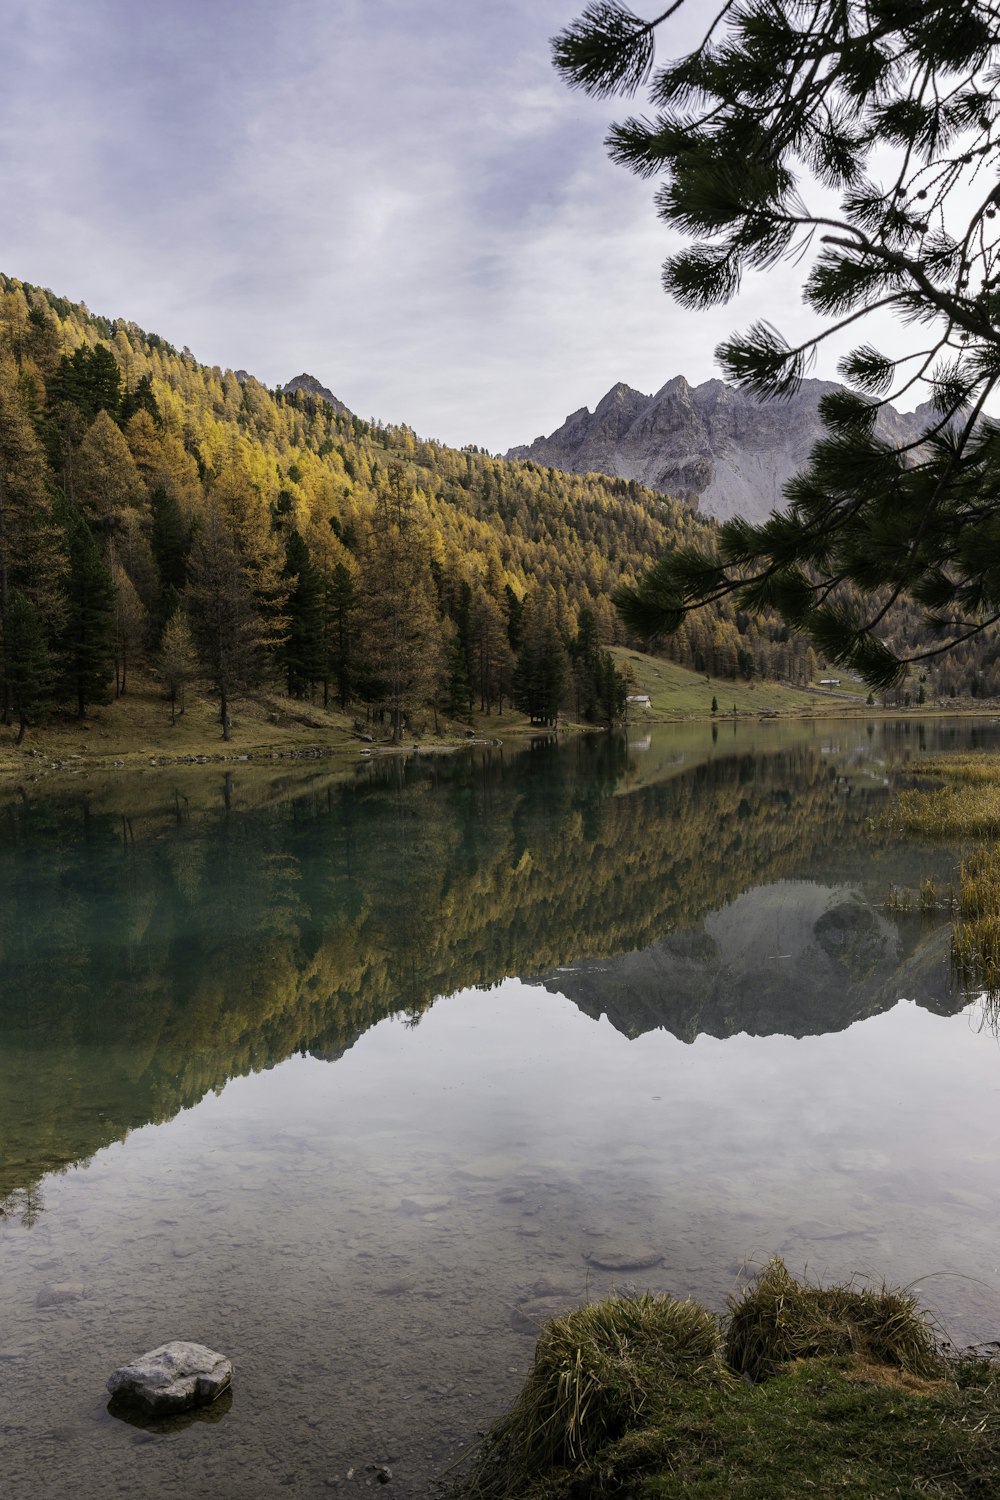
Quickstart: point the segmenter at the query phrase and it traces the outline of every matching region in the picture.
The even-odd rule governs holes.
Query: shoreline
[[[198,735],[181,749],[156,739],[137,748],[126,734],[99,748],[81,738],[94,732],[95,721],[69,721],[55,729],[47,726],[35,733],[42,742],[18,746],[0,741],[0,784],[37,783],[52,777],[191,769],[210,766],[276,766],[289,761],[338,761],[347,769],[381,758],[455,754],[467,749],[520,745],[541,735],[556,738],[608,732],[598,727],[569,721],[554,727],[534,725],[514,715],[478,725],[475,731],[445,730],[431,739],[407,736],[402,743],[362,737],[339,726],[289,736],[288,730],[275,738],[246,737],[223,742],[217,732]],[[801,710],[678,715],[648,714],[616,728],[616,733],[697,724],[794,724],[842,720],[897,721],[955,718],[988,720],[1000,717],[1000,703],[985,703],[981,706],[900,708],[852,707],[844,703]],[[98,730],[102,738],[111,738],[111,730]]]

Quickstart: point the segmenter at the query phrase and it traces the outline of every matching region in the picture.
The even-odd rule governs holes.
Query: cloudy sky
[[[659,287],[659,267],[671,241],[651,208],[654,187],[607,163],[602,143],[608,124],[629,107],[589,101],[565,89],[550,67],[548,39],[583,9],[576,0],[279,0],[0,0],[0,200],[3,204],[0,270],[159,333],[207,363],[247,369],[272,385],[308,370],[362,415],[407,422],[423,435],[500,450],[554,429],[570,410],[595,403],[617,379],[650,393],[679,372],[696,382],[715,376],[712,348],[734,328],[762,315],[795,332],[798,273],[789,268],[751,286],[737,306],[694,315],[672,306]],[[816,373],[833,374],[833,350]]]

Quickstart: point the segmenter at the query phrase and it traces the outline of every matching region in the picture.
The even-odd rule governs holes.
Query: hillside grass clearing
[[[631,673],[630,694],[648,694],[650,701],[649,710],[639,706],[631,706],[630,719],[635,725],[647,721],[710,717],[713,697],[717,700],[717,717],[752,716],[776,713],[794,715],[839,715],[864,705],[867,690],[862,694],[844,688],[836,694],[815,688],[799,687],[769,679],[737,680],[714,678],[699,674],[660,657],[618,646],[612,653],[620,669]]]

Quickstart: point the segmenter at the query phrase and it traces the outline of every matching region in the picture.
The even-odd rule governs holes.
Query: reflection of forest
[[[335,1059],[380,1018],[400,1011],[417,1015],[439,995],[580,960],[647,949],[756,885],[835,866],[858,841],[881,789],[859,778],[848,796],[836,769],[815,745],[758,757],[718,758],[682,774],[617,797],[628,771],[624,742],[597,736],[511,755],[500,752],[371,764],[352,784],[299,791],[292,782],[256,810],[188,813],[180,797],[158,816],[133,816],[86,797],[11,804],[0,819],[0,1203],[35,1211],[25,1195],[45,1172],[80,1159],[138,1125],[167,1118],[228,1080],[304,1049]]]

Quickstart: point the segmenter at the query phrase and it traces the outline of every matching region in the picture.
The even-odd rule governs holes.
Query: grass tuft
[[[572,1312],[543,1328],[531,1373],[513,1408],[492,1427],[455,1495],[470,1500],[769,1500],[886,1500],[931,1495],[993,1500],[1000,1471],[1000,1365],[973,1355],[949,1360],[935,1345],[932,1325],[909,1292],[850,1284],[823,1288],[795,1279],[780,1259],[772,1259],[741,1295],[730,1298],[724,1341],[718,1320],[695,1303],[647,1294],[632,1301],[614,1298]]]
[[[695,1384],[726,1379],[721,1359],[722,1334],[716,1317],[696,1303],[647,1293],[633,1299],[613,1297],[578,1309],[548,1323],[539,1336],[532,1371],[512,1408],[488,1433],[463,1493],[480,1500],[525,1496],[533,1482],[554,1469],[588,1469],[603,1448],[650,1424],[663,1410],[670,1386],[679,1379]]]
[[[741,1294],[729,1298],[724,1356],[733,1369],[755,1381],[767,1379],[794,1361],[845,1357],[870,1366],[890,1366],[923,1378],[938,1376],[943,1368],[931,1324],[911,1293],[903,1290],[873,1289],[852,1283],[824,1288],[797,1281],[779,1257],[770,1260]]]

